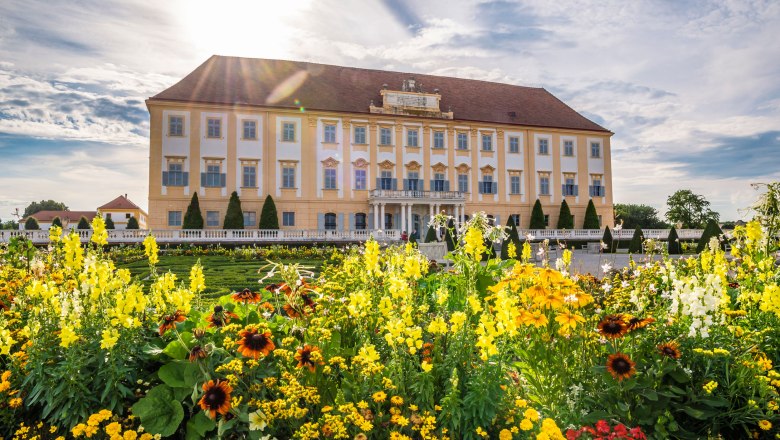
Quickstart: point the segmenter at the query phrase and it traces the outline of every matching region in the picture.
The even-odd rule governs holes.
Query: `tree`
[[[606,253],[610,253],[614,251],[613,246],[614,243],[612,234],[611,234],[609,226],[606,226],[604,232],[602,239],[602,242],[605,244],[606,248],[604,251]]]
[[[642,253],[643,249],[644,236],[641,228],[636,226],[634,233],[630,242],[628,251],[635,254]]]
[[[519,259],[519,256],[522,250],[522,246],[519,238],[519,234],[512,216],[509,216],[507,223],[507,227],[509,230],[507,239],[503,241],[501,249],[501,259],[506,260],[510,258],[508,250],[509,246],[509,243],[514,243],[515,249],[515,254],[513,258]]]
[[[33,217],[28,217],[25,222],[25,230],[39,230],[40,228],[38,221]]]
[[[717,222],[719,218],[719,214],[710,209],[710,202],[706,200],[703,196],[695,194],[690,190],[678,190],[672,195],[668,197],[667,202],[669,209],[666,213],[666,217],[668,221],[674,224],[681,223],[683,228],[690,229],[698,229],[702,228],[706,225],[707,221],[711,219]]]
[[[566,200],[562,201],[558,220],[557,225],[557,229],[574,229],[574,220]]]
[[[592,199],[590,199],[586,210],[583,226],[583,229],[600,229],[600,225],[597,212],[594,204]]]
[[[79,221],[77,227],[77,229],[91,229],[90,223],[87,219],[86,217],[82,216]]]
[[[425,241],[423,242],[427,243],[438,242],[438,238],[435,230],[433,226],[429,226],[425,237]]]
[[[675,227],[672,227],[669,233],[668,240],[668,255],[678,255],[682,253],[682,247]]]
[[[645,229],[659,229],[666,228],[667,224],[658,217],[658,211],[654,208],[650,206],[642,204],[614,204],[614,210],[616,219],[623,222],[623,227],[628,229],[639,227]]]
[[[445,240],[447,247],[448,251],[454,251],[455,247],[455,243],[458,237],[453,237],[453,234],[455,234],[455,230],[454,220],[450,219],[446,228],[445,229]]]
[[[278,216],[274,200],[269,193],[265,199],[261,212],[259,227],[261,229],[266,229],[279,230],[279,225]]]
[[[111,230],[115,229],[115,225],[111,217],[109,215],[105,220],[105,225],[106,229],[111,229]]]
[[[711,238],[715,237],[719,238],[723,233],[715,220],[710,219],[707,223],[698,243],[696,250],[697,254],[703,252],[708,246]],[[721,248],[724,248],[724,243],[720,243]]]
[[[46,210],[63,211],[67,211],[68,207],[63,203],[52,200],[42,200],[39,202],[32,202],[26,207],[22,217],[27,217],[38,212]]]
[[[139,223],[138,223],[137,219],[133,216],[131,216],[128,220],[126,227],[126,229],[131,230],[136,230],[140,229]]]
[[[193,194],[182,222],[182,229],[203,229],[204,225],[204,220],[199,205],[198,194],[196,190]]]
[[[51,226],[57,226],[61,228],[63,227],[62,222],[59,216],[55,216],[53,220],[52,221]]]
[[[225,217],[223,223],[224,229],[243,229],[244,227],[243,214],[239,197],[236,191],[233,191],[230,197]]]
[[[531,217],[529,229],[545,229],[546,227],[544,219],[544,214],[541,203],[539,199],[537,199],[533,207]]]

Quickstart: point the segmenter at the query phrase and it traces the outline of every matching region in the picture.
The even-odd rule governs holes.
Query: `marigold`
[[[771,429],[772,428],[772,424],[770,421],[766,420],[760,420],[758,424],[759,428],[765,431],[767,431]]]

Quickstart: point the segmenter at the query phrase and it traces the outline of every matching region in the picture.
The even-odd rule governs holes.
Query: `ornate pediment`
[[[323,164],[323,167],[330,168],[336,167],[339,163],[339,161],[331,157],[330,157],[320,162]]]
[[[447,168],[447,166],[440,162],[438,162],[432,166],[432,170],[435,172],[440,173],[445,172]]]
[[[358,159],[352,162],[353,167],[361,169],[367,168],[369,164],[369,162],[362,158],[358,158]]]
[[[468,164],[464,163],[462,163],[456,167],[456,170],[461,173],[463,173],[468,172],[471,168]]]
[[[492,174],[495,170],[496,169],[492,166],[490,165],[486,165],[482,167],[481,166],[480,171],[483,173],[488,174]]]
[[[418,162],[414,161],[412,161],[407,164],[406,163],[406,168],[411,171],[418,171],[421,167],[421,166]]]
[[[388,170],[392,170],[395,166],[396,165],[392,162],[388,160],[386,160],[384,161],[379,163],[378,165],[380,169]]]

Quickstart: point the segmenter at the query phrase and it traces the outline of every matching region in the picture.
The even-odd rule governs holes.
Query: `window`
[[[357,169],[356,171],[355,169],[355,189],[358,190],[365,190],[366,188],[366,181],[367,179],[366,174],[366,170],[361,169]]]
[[[601,156],[600,151],[601,153],[601,147],[600,143],[596,142],[592,142],[591,145],[591,157],[596,158],[600,158]]]
[[[282,140],[286,142],[294,142],[295,138],[296,124],[293,122],[284,122],[282,125]]]
[[[465,193],[469,192],[469,178],[468,174],[459,174],[458,177],[458,191],[461,192]]]
[[[295,226],[295,212],[282,212],[282,226]]]
[[[605,188],[602,184],[602,175],[592,175],[591,177],[592,183],[590,189],[590,196],[592,197],[605,196]]]
[[[483,134],[482,137],[482,150],[485,151],[492,151],[492,135],[488,134]]]
[[[495,187],[496,186],[493,180],[493,175],[483,174],[483,180],[481,183],[481,191],[479,191],[483,194],[496,194]]]
[[[324,138],[323,142],[328,143],[335,143],[336,141],[336,125],[327,124],[329,125],[324,125]]]
[[[549,176],[545,175],[541,175],[539,178],[539,194],[542,195],[550,195],[550,185]]]
[[[282,167],[282,188],[295,188],[296,182],[295,183],[296,177],[296,169],[293,167]]]
[[[512,153],[519,153],[519,138],[517,137],[510,137],[509,140],[509,152]]]
[[[256,212],[252,211],[244,211],[243,213],[244,227],[248,227],[253,228],[256,223]]]
[[[392,133],[390,128],[385,127],[381,127],[380,130],[380,145],[387,146],[391,145],[392,143]]]
[[[366,144],[366,127],[355,127],[354,136],[354,143],[357,144]]]
[[[405,189],[415,191],[422,190],[421,185],[419,185],[419,171],[407,171],[407,178],[405,184]]]
[[[448,183],[445,179],[445,173],[434,173],[434,178],[431,184],[431,191],[449,191]]]
[[[433,148],[436,149],[443,149],[444,147],[444,132],[442,131],[434,131],[433,136]]]
[[[382,170],[379,180],[379,186],[378,184],[379,189],[386,190],[394,190],[395,186],[393,182],[392,172],[387,170]]]
[[[169,127],[168,136],[183,136],[184,116],[169,116]]]
[[[417,147],[418,145],[418,130],[414,129],[409,129],[407,132],[407,146],[413,147]]]
[[[336,218],[336,214],[334,213],[326,213],[324,217],[324,228],[327,230],[335,230],[337,227]]]
[[[257,140],[257,121],[249,121],[245,120],[243,123],[243,139],[248,140]]]
[[[548,155],[549,153],[549,143],[548,139],[539,139],[539,154],[542,155]]]
[[[126,219],[128,219],[132,216],[131,215],[130,213],[126,213],[125,216]]]
[[[359,213],[355,214],[355,229],[358,230],[363,230],[367,229],[367,221],[366,223],[367,215],[364,213]]]
[[[182,212],[180,211],[169,211],[168,214],[168,226],[181,226],[182,224]]]
[[[207,118],[207,138],[221,138],[221,118]]]
[[[385,229],[388,230],[393,229],[393,214],[389,213],[387,213],[386,212],[384,221]]]
[[[468,134],[466,133],[457,133],[457,148],[460,150],[467,150],[468,148]]]
[[[564,141],[564,156],[573,156],[574,154],[574,148],[573,141],[569,140],[565,140],[567,141]]]
[[[576,184],[576,176],[573,174],[564,174],[564,182],[562,190],[562,194],[565,196],[578,196],[578,187]]]
[[[544,217],[544,223],[545,227],[549,227],[549,214],[545,214]]]
[[[106,213],[105,218],[107,220],[112,218],[111,215],[113,214],[109,213]]]
[[[336,168],[325,168],[324,171],[324,189],[337,189],[336,176]]]
[[[208,164],[206,167],[206,171],[202,177],[202,186],[207,187],[224,187],[225,183],[224,174],[221,173],[221,165],[215,164]]]
[[[206,225],[210,227],[216,227],[220,226],[219,217],[219,211],[207,211],[206,214]]]
[[[511,214],[510,217],[515,226],[518,227],[520,226],[520,214]]]
[[[249,166],[243,166],[242,183],[242,187],[247,187],[249,188],[257,186],[256,181],[256,166],[251,165]]]
[[[510,193],[513,194],[520,194],[521,192],[521,186],[520,175],[511,175],[510,178]]]
[[[168,171],[163,171],[162,185],[167,186],[184,186],[188,185],[188,173],[183,171],[183,164],[179,162],[168,162]]]

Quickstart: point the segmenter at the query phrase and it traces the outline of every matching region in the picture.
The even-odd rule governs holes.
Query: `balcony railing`
[[[441,200],[457,202],[465,202],[465,197],[464,193],[452,191],[425,191],[403,190],[390,190],[376,189],[369,192],[369,200],[380,199],[418,199]]]
[[[562,195],[565,196],[578,196],[578,185],[570,184],[563,184],[562,187]]]
[[[604,197],[606,193],[606,189],[605,186],[597,186],[591,185],[590,187],[589,185],[590,196],[593,197]]]
[[[162,186],[188,186],[189,173],[180,171],[162,171]]]

